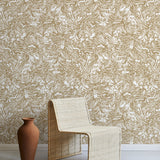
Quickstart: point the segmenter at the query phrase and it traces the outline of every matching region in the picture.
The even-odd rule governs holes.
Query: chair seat
[[[105,132],[105,133],[109,132],[107,133],[115,133],[115,132],[119,133],[121,132],[120,128],[116,127],[104,126],[87,125],[88,126],[77,127],[73,128],[69,128],[62,131],[65,132],[71,132],[82,133],[86,134],[93,133]]]

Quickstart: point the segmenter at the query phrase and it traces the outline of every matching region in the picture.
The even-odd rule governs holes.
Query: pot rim
[[[25,117],[21,119],[24,120],[33,121],[35,119],[31,117]]]

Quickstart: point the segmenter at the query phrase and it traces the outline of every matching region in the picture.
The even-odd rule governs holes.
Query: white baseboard
[[[121,147],[121,160],[156,160],[160,160],[160,144],[122,144]],[[0,144],[0,160],[20,160],[18,144]],[[35,159],[38,160],[47,160],[48,154],[48,145],[46,144],[39,144],[37,148],[36,157]],[[88,148],[88,146],[87,144],[83,144],[82,146],[82,150],[83,152],[87,152]]]
[[[122,144],[121,146],[121,150],[124,151],[156,151],[160,152],[160,144]]]
[[[154,151],[152,152],[156,151],[154,152],[160,152],[160,144],[122,144],[121,147],[121,151]],[[88,149],[88,145],[86,144],[82,144],[82,150],[87,151]]]

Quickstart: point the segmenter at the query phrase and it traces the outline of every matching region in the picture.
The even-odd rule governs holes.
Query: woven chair
[[[55,160],[74,155],[81,153],[81,134],[84,134],[88,136],[88,160],[120,160],[120,148],[121,132],[120,128],[116,127],[95,126],[90,124],[88,113],[87,111],[85,98],[81,97],[79,98],[72,98],[56,99],[49,101],[48,106],[48,160]]]

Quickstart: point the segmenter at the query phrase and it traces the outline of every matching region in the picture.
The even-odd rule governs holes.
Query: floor
[[[20,160],[20,157],[18,152],[11,151],[3,152],[5,151],[0,151],[0,160]],[[79,155],[73,156],[68,158],[64,158],[60,160],[87,160],[87,151],[83,151],[83,153]],[[47,153],[42,154],[38,153],[37,152],[35,159],[36,160],[48,160],[48,158]]]
[[[127,145],[127,147],[122,146],[121,155],[121,160],[160,160],[160,146],[159,144],[157,145],[152,145],[148,148],[143,147],[140,149],[133,147],[133,145],[130,149],[130,145]],[[14,151],[11,146],[10,150],[3,149],[2,145],[0,148],[0,160],[20,160],[20,155],[18,149],[14,149]],[[48,153],[47,146],[39,150],[37,150],[35,160],[48,160]],[[85,148],[82,153],[82,154],[75,156],[73,156],[68,158],[60,159],[63,160],[87,160],[88,157],[87,156],[88,152]]]

